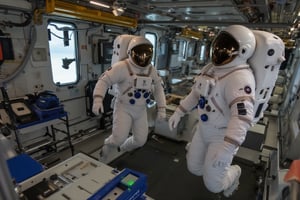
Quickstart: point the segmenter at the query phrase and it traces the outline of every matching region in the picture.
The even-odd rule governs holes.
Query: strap
[[[232,105],[238,102],[242,101],[247,100],[254,104],[255,100],[250,96],[243,96],[235,98],[232,102],[230,102],[229,107],[230,109]]]
[[[149,67],[149,70],[147,76],[149,77],[152,71],[152,67]]]
[[[210,69],[211,69],[213,65],[212,64],[208,65],[204,70],[203,68],[203,72],[198,75],[201,75],[206,76],[212,78],[219,80],[220,80],[233,73],[240,70],[246,69],[250,69],[250,66],[246,65],[245,67],[237,68],[236,70],[236,68],[231,71],[220,77],[216,77],[213,75],[208,73]]]
[[[240,145],[238,142],[233,139],[226,136],[224,137],[224,141],[225,141],[234,145],[237,147],[241,146]]]
[[[127,59],[125,60],[126,66],[127,68],[130,76],[134,75],[134,74],[131,68],[130,67],[130,66]]]
[[[94,95],[93,98],[99,98],[103,99],[105,98],[101,95]]]
[[[203,74],[204,75],[208,75],[208,76],[210,75],[206,74],[212,67],[213,66],[212,63],[209,63],[209,64],[205,66],[202,70],[199,75]]]
[[[233,70],[220,77],[217,78],[220,80],[233,73],[237,71],[246,69],[250,69],[250,67],[248,66],[244,66],[246,67],[243,67],[236,69]]]

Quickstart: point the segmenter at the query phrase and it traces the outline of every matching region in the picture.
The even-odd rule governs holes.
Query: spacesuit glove
[[[182,116],[183,118],[184,114],[184,113],[178,109],[176,109],[176,110],[170,118],[169,121],[169,128],[171,131],[175,128],[176,128]]]
[[[103,103],[103,99],[101,98],[95,98],[93,102],[92,112],[96,115],[100,115],[99,114],[104,112]]]
[[[162,121],[166,119],[166,111],[165,107],[161,107],[163,108],[158,108],[157,116],[157,120],[160,121]]]

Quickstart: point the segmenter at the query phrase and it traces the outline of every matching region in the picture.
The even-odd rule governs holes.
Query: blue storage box
[[[49,109],[43,109],[39,108],[36,104],[33,104],[33,109],[36,113],[38,116],[40,120],[50,119],[54,118],[58,118],[65,114],[64,107],[63,105],[58,105],[60,106]]]

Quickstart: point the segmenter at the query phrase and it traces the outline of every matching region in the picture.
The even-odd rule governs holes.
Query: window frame
[[[48,41],[50,58],[52,79],[53,83],[57,86],[68,86],[77,84],[80,80],[80,70],[79,53],[78,34],[76,25],[74,23],[66,21],[56,20],[50,19],[52,20],[48,20],[47,28],[48,32]],[[51,56],[53,52],[53,50],[51,50],[51,46],[50,43],[51,41],[49,37],[53,38],[52,34],[51,36],[50,25],[52,23],[56,25],[59,24],[61,28],[62,27],[65,26],[70,27],[69,31],[71,30],[74,37],[73,52],[75,60],[71,63],[70,62],[70,66],[74,66],[75,67],[74,72],[74,79],[71,81],[59,82],[61,81],[56,81],[55,75],[60,74],[61,70],[59,72],[55,72],[55,66],[54,66],[57,61],[57,59],[55,63],[53,60]],[[62,40],[62,46],[59,48],[64,48],[65,46],[63,40],[63,38],[59,38]],[[69,73],[71,72],[69,69],[65,69],[69,71],[65,73]],[[62,57],[61,60],[64,58],[66,57]],[[65,77],[64,75],[60,78]],[[62,60],[60,63],[62,64]],[[58,30],[55,28],[54,28],[54,29]],[[63,68],[62,65],[61,68]],[[69,42],[71,41],[70,39]]]

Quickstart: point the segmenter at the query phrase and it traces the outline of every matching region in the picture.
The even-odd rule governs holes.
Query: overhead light
[[[41,13],[52,14],[59,16],[67,17],[73,19],[77,19],[88,20],[94,22],[114,25],[132,28],[136,28],[138,23],[136,18],[129,17],[125,16],[119,17],[115,17],[111,12],[101,11],[98,9],[93,8],[89,8],[85,6],[83,6],[65,1],[59,0],[47,0],[46,3],[46,8],[42,10],[40,10]],[[1,3],[2,0],[0,0]]]
[[[149,13],[151,14],[146,14],[145,17],[150,20],[153,21],[161,21],[159,20],[166,21],[171,21],[173,18],[169,16],[164,15],[160,15],[156,13]]]
[[[117,9],[113,9],[112,13],[116,16],[120,16],[124,13],[124,9],[123,8],[119,8]]]
[[[115,0],[113,3],[112,8],[113,8],[112,13],[116,16],[121,16],[125,11],[126,7],[126,3],[123,1],[119,0]]]
[[[96,5],[101,7],[110,8],[110,6],[99,2],[93,1],[89,1],[90,4]]]

